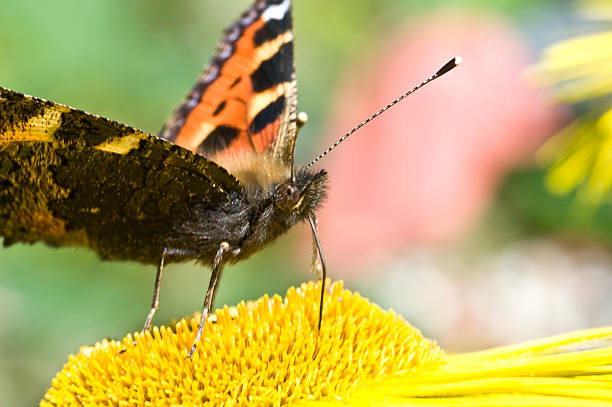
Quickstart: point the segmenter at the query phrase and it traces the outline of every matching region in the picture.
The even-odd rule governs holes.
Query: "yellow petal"
[[[544,146],[538,154],[539,158],[546,157],[546,161],[554,163],[547,176],[546,183],[550,191],[557,194],[566,194],[579,187],[577,196],[580,209],[594,209],[609,196],[612,185],[612,122],[608,113],[596,119],[601,110],[603,98],[597,103],[594,99],[612,93],[612,35],[612,31],[605,31],[563,40],[545,49],[542,59],[538,64],[529,69],[530,77],[542,86],[553,86],[558,101],[566,103],[591,102],[591,112],[567,127]],[[582,0],[580,4],[585,15],[594,19],[612,19],[612,3],[608,0]]]

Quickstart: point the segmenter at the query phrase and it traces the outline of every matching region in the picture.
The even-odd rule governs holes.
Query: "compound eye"
[[[296,202],[299,197],[299,193],[298,189],[295,185],[291,184],[287,184],[283,187],[282,191],[284,198],[289,202]]]
[[[286,183],[280,187],[279,191],[281,196],[281,205],[287,209],[293,208],[298,202],[300,198],[299,188],[293,183]]]

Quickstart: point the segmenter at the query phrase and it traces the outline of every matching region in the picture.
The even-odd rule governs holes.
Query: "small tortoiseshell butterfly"
[[[317,234],[315,212],[324,199],[327,182],[326,171],[311,171],[311,165],[359,127],[353,130],[307,166],[294,169],[294,148],[299,124],[293,54],[293,37],[290,0],[257,0],[225,33],[210,65],[206,67],[193,88],[167,121],[158,137],[110,120],[62,105],[0,88],[0,233],[4,238],[4,244],[44,242],[53,246],[83,246],[91,248],[103,259],[137,261],[158,266],[152,307],[143,330],[149,329],[157,304],[164,262],[195,260],[211,266],[212,274],[204,302],[202,320],[190,356],[193,352],[212,307],[223,265],[244,259],[269,244],[297,223],[308,219],[313,232],[316,262],[319,257],[324,283],[325,269]],[[458,63],[451,61],[427,82],[449,70]]]

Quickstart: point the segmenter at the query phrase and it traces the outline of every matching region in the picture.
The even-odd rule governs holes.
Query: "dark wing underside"
[[[74,245],[91,247],[104,258],[137,260],[143,262],[156,262],[164,246],[164,237],[171,232],[176,221],[191,216],[190,211],[197,202],[213,207],[242,192],[242,187],[236,179],[213,162],[173,144],[125,125],[61,105],[0,88],[0,231],[6,246],[15,242],[35,243],[39,241],[58,246]]]
[[[239,20],[225,30],[225,34],[210,65],[204,70],[193,88],[167,121],[161,132],[161,137],[218,162],[238,160],[251,153],[270,155],[287,168],[292,167],[296,133],[296,120],[297,100],[293,56],[293,36],[290,0],[259,0],[241,16]]]

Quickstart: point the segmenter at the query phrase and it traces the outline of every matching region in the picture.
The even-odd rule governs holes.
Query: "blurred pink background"
[[[507,172],[532,156],[536,148],[559,127],[561,115],[544,92],[530,88],[522,72],[532,62],[533,56],[518,32],[498,18],[490,15],[462,15],[455,12],[422,17],[418,23],[410,21],[381,38],[378,51],[363,58],[379,61],[374,64],[351,61],[336,93],[326,140],[331,143],[356,124],[434,72],[452,57],[460,55],[464,64],[419,91],[362,129],[322,161],[321,166],[328,170],[331,178],[330,198],[320,216],[320,229],[329,262],[345,270],[356,270],[413,245],[451,246],[470,232],[491,201],[501,180]]]

